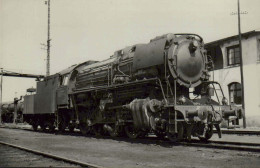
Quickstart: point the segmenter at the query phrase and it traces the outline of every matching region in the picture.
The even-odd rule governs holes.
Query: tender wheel
[[[80,123],[79,127],[80,131],[83,135],[87,135],[90,131],[90,127],[85,123]],[[73,129],[74,131],[74,126]],[[69,128],[70,128],[70,127],[69,126]]]
[[[54,132],[55,130],[54,122],[50,121],[49,121],[45,124],[48,128],[48,132]]]
[[[183,124],[179,122],[177,125],[177,132],[179,133],[173,133],[167,132],[167,136],[170,141],[175,142],[183,140],[184,131],[183,126]]]
[[[65,118],[64,117],[60,117],[60,120],[61,118],[59,125],[58,123],[58,128],[60,132],[64,132],[66,128]]]
[[[70,132],[74,132],[75,126],[69,125],[69,127],[68,127]]]
[[[213,133],[213,125],[208,125],[208,130],[206,132],[205,137],[200,137],[198,138],[202,141],[206,141],[210,139],[212,137]]]
[[[135,139],[139,136],[140,132],[136,131],[134,128],[134,126],[132,126],[128,125],[130,126],[125,126],[125,131],[127,136],[132,139]]]
[[[42,131],[46,131],[46,127],[48,127],[43,123],[41,124],[40,125]]]
[[[51,125],[53,126],[49,126],[49,132],[54,132],[55,130],[55,126]]]
[[[60,132],[64,132],[66,127],[64,123],[60,123],[58,127],[58,128]]]
[[[38,127],[38,124],[32,124],[32,127],[34,131],[37,131]]]

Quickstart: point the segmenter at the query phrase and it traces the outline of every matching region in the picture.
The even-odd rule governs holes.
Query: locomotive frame
[[[39,124],[43,130],[47,127],[52,131],[56,126],[60,131],[64,131],[68,127],[71,132],[75,128],[79,128],[83,134],[94,133],[97,135],[108,134],[112,136],[126,135],[131,138],[136,138],[152,132],[161,137],[167,136],[170,140],[175,141],[186,139],[190,140],[192,135],[198,137],[202,140],[206,140],[210,139],[213,133],[213,125],[217,130],[220,138],[221,134],[219,125],[222,120],[231,117],[241,118],[242,109],[235,106],[227,105],[227,103],[220,85],[216,81],[209,81],[208,69],[212,66],[207,57],[204,48],[203,39],[199,35],[193,34],[166,34],[153,39],[147,44],[139,44],[125,48],[116,52],[108,59],[100,62],[94,61],[88,61],[78,65],[75,65],[61,72],[51,76],[46,77],[44,80],[37,83],[37,93],[34,95],[26,95],[36,97],[26,103],[27,98],[25,98],[25,109],[31,102],[34,106],[32,110],[24,112],[24,119],[33,126],[35,131]],[[189,98],[189,88],[196,88],[193,93],[197,93],[201,98],[194,100]],[[222,92],[222,101],[219,100],[215,86],[217,84]],[[211,97],[215,92],[218,101],[214,101]],[[47,104],[47,108],[43,108],[42,103]]]

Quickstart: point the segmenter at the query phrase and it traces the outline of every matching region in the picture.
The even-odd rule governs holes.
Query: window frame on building
[[[227,47],[227,65],[229,66],[240,65],[241,61],[240,60],[240,50],[239,45],[235,45]],[[234,51],[234,56],[233,60],[234,59],[233,63],[230,62],[230,55],[231,57],[230,53],[230,49],[231,50],[233,49]],[[235,51],[235,49],[238,49],[238,51]],[[239,60],[239,62],[235,62],[238,60]]]
[[[230,103],[241,104],[242,104],[242,88],[241,83],[235,82],[233,82],[229,84],[228,87],[229,97]],[[239,91],[240,93],[241,96],[239,96]],[[234,86],[233,88],[231,87]]]

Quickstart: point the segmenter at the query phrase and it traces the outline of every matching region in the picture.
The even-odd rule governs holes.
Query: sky
[[[231,12],[237,12],[237,0],[131,0],[51,0],[51,30],[50,73],[54,74],[74,64],[77,64],[89,60],[103,60],[112,55],[115,51],[134,44],[141,43],[148,43],[150,39],[163,34],[170,33],[196,33],[203,37],[205,42],[214,41],[229,36],[238,34],[237,19],[237,15],[231,15]],[[40,43],[46,44],[47,36],[47,5],[45,5],[45,0],[0,0],[0,66],[6,70],[17,72],[35,74],[46,74],[46,51]],[[260,4],[260,0],[240,0],[241,11],[247,11],[247,15],[241,15],[241,26],[242,32],[254,30],[260,30],[260,12],[259,8]],[[3,101],[11,101],[16,96],[25,95],[27,88],[36,86],[35,79],[8,77],[3,77]]]

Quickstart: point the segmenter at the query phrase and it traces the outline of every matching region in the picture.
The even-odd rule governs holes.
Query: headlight
[[[225,96],[224,98],[223,96],[222,103],[224,105],[228,105],[228,101]]]
[[[198,41],[194,40],[193,43],[194,47],[196,47],[196,49],[199,45]]]

